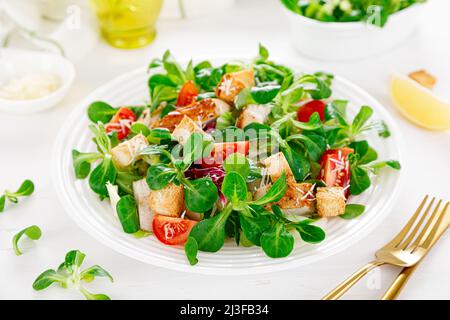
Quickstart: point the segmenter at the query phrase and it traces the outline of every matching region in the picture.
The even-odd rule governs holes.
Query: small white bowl
[[[13,77],[22,76],[27,74],[40,73],[44,73],[53,74],[59,77],[61,83],[57,90],[41,98],[25,100],[12,100],[0,98],[0,110],[15,113],[32,113],[48,109],[55,106],[65,97],[73,82],[75,77],[75,69],[73,64],[65,58],[56,54],[37,51],[11,49],[7,48],[5,49],[0,49],[0,84],[3,84]]]
[[[400,11],[390,16],[388,22],[381,28],[361,22],[323,22],[302,16],[291,11],[283,6],[288,15],[290,23],[292,41],[296,49],[306,56],[318,59],[334,61],[338,61],[365,58],[379,54],[393,48],[412,33],[417,25],[419,14],[424,4],[416,5],[410,7]]]

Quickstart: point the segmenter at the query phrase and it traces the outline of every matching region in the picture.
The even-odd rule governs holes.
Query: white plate
[[[183,248],[163,245],[153,236],[142,239],[137,239],[123,232],[120,224],[112,212],[108,201],[101,202],[89,188],[87,180],[75,180],[71,156],[72,148],[84,152],[94,150],[90,132],[87,128],[89,121],[86,114],[86,108],[93,101],[103,100],[115,106],[139,104],[148,100],[147,77],[146,69],[140,69],[124,75],[99,88],[78,105],[59,133],[54,150],[54,167],[53,178],[59,198],[69,214],[81,228],[106,245],[127,256],[157,266],[187,272],[228,275],[266,273],[300,266],[314,262],[341,251],[368,234],[389,212],[399,189],[400,173],[392,170],[387,170],[374,180],[371,188],[362,195],[351,198],[351,202],[365,204],[368,210],[359,218],[349,221],[337,218],[320,222],[327,234],[326,240],[318,245],[303,245],[299,243],[289,257],[280,259],[269,259],[259,247],[246,248],[237,246],[231,240],[218,252],[213,254],[200,252],[197,266],[190,266],[185,257]],[[349,108],[350,115],[354,115],[361,105],[370,105],[374,110],[374,118],[384,120],[391,129],[392,135],[389,139],[380,139],[376,133],[371,133],[366,137],[379,154],[380,159],[400,159],[399,131],[392,119],[380,103],[363,90],[340,77],[335,77],[332,97],[351,101]],[[293,68],[298,71],[306,69]],[[219,65],[221,61],[214,61]]]

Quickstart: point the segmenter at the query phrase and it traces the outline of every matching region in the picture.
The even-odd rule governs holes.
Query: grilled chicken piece
[[[254,72],[250,69],[240,71],[231,73],[225,74],[216,88],[216,95],[221,99],[230,104],[234,103],[235,98],[239,94],[241,90],[247,87],[251,87],[255,85],[254,76]]]
[[[283,153],[279,151],[279,153],[273,155],[269,157],[262,161],[262,163],[267,169],[269,175],[270,175],[272,182],[275,182],[285,171],[287,180],[295,180],[291,169]]]
[[[271,109],[269,106],[263,105],[262,105],[253,104],[249,105],[244,109],[240,115],[237,120],[236,126],[240,128],[243,128],[248,125],[252,123],[259,123],[263,124],[266,121]]]
[[[148,127],[150,126],[152,120],[152,116],[150,110],[151,109],[146,108],[142,113],[138,120],[136,121],[139,123],[141,123]]]
[[[133,182],[133,193],[138,206],[138,212],[140,224],[140,229],[147,231],[152,231],[152,223],[154,215],[150,207],[150,195],[152,191],[149,188],[145,178],[140,180]]]
[[[138,153],[143,149],[149,145],[149,144],[145,136],[140,133],[131,139],[123,142],[118,145],[111,150],[112,158],[114,163],[118,169],[122,169],[127,167],[133,163],[136,158]]]
[[[195,104],[184,107],[180,107],[173,111],[168,113],[166,116],[159,120],[155,127],[162,128],[166,128],[173,131],[178,124],[180,124],[184,117],[187,116],[193,120],[194,122],[198,122],[203,124],[218,117],[225,112],[229,111],[230,106],[224,102],[218,99],[212,99],[208,98],[197,102]]]
[[[333,217],[341,215],[345,212],[346,199],[344,193],[344,189],[341,187],[323,187],[317,189],[316,197],[317,207],[317,212],[320,217]]]
[[[185,210],[184,195],[183,185],[176,185],[173,183],[171,183],[164,188],[160,190],[151,190],[149,200],[149,206],[151,210],[154,214],[158,214],[168,216],[177,217]]]
[[[211,141],[212,140],[212,136],[203,131],[203,129],[196,123],[190,118],[188,116],[184,116],[184,117],[181,122],[177,125],[172,134],[173,137],[182,145],[184,145],[191,134],[195,133],[199,133],[203,135],[205,140]]]
[[[201,213],[192,212],[187,209],[186,210],[186,215],[190,220],[199,221],[203,220],[204,216],[204,215],[205,214]]]
[[[262,198],[269,190],[272,185],[273,184],[269,184],[271,183],[264,185],[258,188],[256,188],[255,192],[253,194],[253,199],[256,200]]]
[[[215,103],[215,110],[217,115],[219,116],[226,112],[230,111],[230,107],[231,108],[229,104],[220,99],[214,98],[210,99]]]
[[[113,185],[112,183],[108,181],[106,184],[106,188],[108,193],[109,201],[114,213],[116,214],[116,218],[117,216],[117,210],[116,208],[118,203],[120,199],[119,193],[119,189],[117,185]]]

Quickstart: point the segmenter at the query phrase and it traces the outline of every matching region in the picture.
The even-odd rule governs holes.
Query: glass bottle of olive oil
[[[101,33],[104,39],[110,44],[115,47],[126,49],[131,49],[146,46],[154,40],[156,33],[155,24],[159,14],[162,4],[162,0],[90,0],[92,6],[98,18]]]

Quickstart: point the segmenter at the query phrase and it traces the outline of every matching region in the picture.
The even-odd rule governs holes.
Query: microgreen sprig
[[[87,300],[111,300],[106,294],[94,294],[88,291],[84,286],[85,283],[90,283],[97,277],[106,277],[113,283],[113,277],[103,268],[97,265],[92,266],[81,271],[81,266],[85,258],[85,254],[78,250],[72,250],[66,254],[65,261],[59,266],[57,270],[50,269],[45,271],[39,275],[33,284],[33,289],[37,291],[44,290],[54,283],[58,283],[61,287],[66,288],[72,286],[81,292]]]
[[[100,122],[97,124],[90,124],[89,128],[94,135],[93,141],[97,146],[98,152],[83,153],[76,150],[72,150],[72,157],[75,174],[77,179],[82,179],[86,178],[89,174],[91,170],[91,164],[98,160],[103,159],[110,155],[112,146],[110,137],[106,133],[104,125]]]
[[[272,127],[265,125],[253,123],[245,127],[244,131],[246,135],[250,136],[250,139],[261,141],[268,141],[271,145],[271,149],[278,147],[285,157],[297,181],[303,181],[308,175],[311,169],[311,165],[308,156],[313,160],[318,160],[326,147],[326,142],[325,138],[314,132],[308,130],[315,130],[320,128],[320,120],[317,115],[313,115],[308,123],[303,123],[303,131],[293,134],[281,133],[276,126]]]
[[[197,264],[197,251],[216,252],[224,245],[226,234],[226,224],[232,212],[237,212],[241,220],[249,226],[254,226],[242,229],[249,240],[255,242],[259,246],[259,238],[261,234],[266,228],[270,226],[270,220],[265,216],[258,213],[262,208],[266,204],[278,201],[282,198],[286,191],[286,177],[285,173],[274,183],[266,194],[261,198],[256,200],[252,200],[247,188],[246,179],[241,175],[250,172],[250,166],[248,161],[244,161],[238,156],[225,159],[224,167],[227,172],[223,181],[221,190],[228,202],[222,211],[213,217],[199,222],[191,231],[189,237],[185,250],[188,259],[191,264]]]
[[[22,236],[25,235],[30,239],[33,240],[39,240],[41,237],[42,233],[41,229],[37,226],[33,225],[22,230],[13,237],[12,242],[14,251],[17,256],[22,255],[22,252],[18,246],[18,243]]]
[[[285,217],[280,209],[277,205],[273,205],[272,210],[273,214],[272,217],[275,221],[271,228],[263,232],[260,239],[262,249],[269,257],[276,258],[286,257],[292,252],[295,240],[289,230],[296,230],[299,234],[303,241],[314,244],[322,242],[325,238],[325,232],[318,226],[310,225],[316,220],[310,219],[306,219],[296,222],[290,220]]]
[[[325,126],[332,128],[328,132],[328,138],[330,146],[334,148],[345,146],[355,141],[363,133],[372,130],[376,130],[381,138],[387,138],[391,135],[388,126],[382,121],[369,121],[373,114],[373,109],[368,106],[362,106],[351,122],[346,119],[346,112],[348,101],[340,100],[334,100],[333,102],[327,105],[326,112],[326,121]]]
[[[399,162],[395,160],[379,161],[375,161],[379,158],[377,152],[371,147],[369,145],[367,141],[366,140],[353,142],[348,146],[355,151],[349,155],[351,176],[350,177],[350,193],[354,195],[359,195],[369,188],[371,184],[370,174],[378,174],[380,170],[386,167],[396,170],[402,169]]]
[[[12,203],[16,204],[19,202],[19,198],[22,197],[30,196],[34,191],[35,187],[34,188],[34,183],[30,180],[26,179],[21,185],[17,191],[13,192],[9,191],[10,190],[5,190],[2,196],[0,196],[0,212],[3,212],[6,204],[6,200],[7,200]]]

